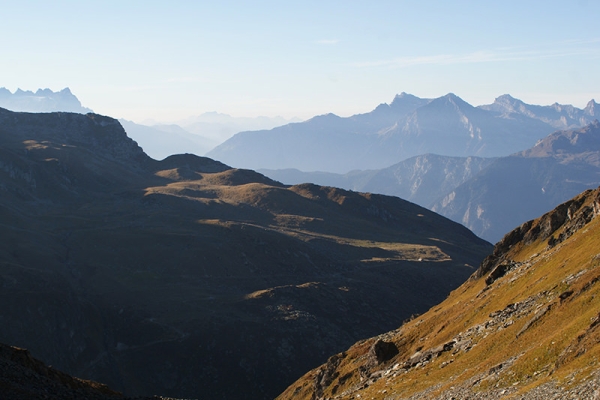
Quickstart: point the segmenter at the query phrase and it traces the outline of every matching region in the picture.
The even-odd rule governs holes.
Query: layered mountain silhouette
[[[390,105],[384,104],[369,113],[343,118],[331,114],[315,117],[307,121],[261,131],[241,132],[212,150],[206,155],[239,167],[258,169],[296,169],[304,171],[318,171],[342,173],[357,169],[381,169],[397,163],[408,158],[428,153],[459,157],[475,156],[480,157],[492,157],[505,156],[530,147],[559,127],[572,127],[587,124],[598,118],[599,110],[593,99],[583,111],[571,106],[529,106],[507,95],[499,97],[493,105],[473,107],[452,93],[436,99],[422,99],[403,93],[396,97]]]
[[[187,398],[272,398],[302,373],[358,340],[395,327],[400,321],[441,301],[473,272],[492,247],[458,224],[418,206],[395,197],[358,193],[310,184],[286,186],[251,170],[235,169],[217,161],[188,154],[175,155],[158,162],[145,154],[115,119],[94,114],[54,113],[41,114],[15,113],[0,108],[0,236],[0,287],[0,342],[28,349],[37,357],[56,368],[79,377],[102,382],[130,396],[154,394]]]
[[[65,88],[61,91],[55,92],[49,89],[39,89],[35,92],[18,89],[13,93],[3,87],[0,90],[0,107],[15,111],[36,112],[49,112],[62,111],[80,113],[84,114],[93,111],[90,109],[82,106],[77,97],[73,95],[69,88]]]
[[[495,244],[504,234],[523,222],[549,210],[584,190],[600,185],[600,133],[597,120],[586,127],[555,132],[538,142],[534,147],[507,157],[491,158],[465,157],[453,157],[428,154],[407,159],[390,167],[378,170],[353,171],[343,174],[320,172],[302,172],[298,170],[258,170],[268,176],[287,184],[311,182],[360,191],[394,195],[419,204],[466,226],[479,236]]]
[[[331,357],[321,366],[309,372],[280,395],[277,399],[332,399],[387,398],[420,399],[517,398],[521,399],[560,398],[594,399],[600,391],[600,312],[600,256],[598,245],[600,230],[600,189],[586,191],[539,218],[525,223],[505,236],[467,282],[457,289],[444,301],[396,329],[357,343],[345,351]]]

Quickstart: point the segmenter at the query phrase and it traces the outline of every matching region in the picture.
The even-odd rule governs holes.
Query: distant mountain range
[[[551,106],[532,106],[506,95],[500,97],[491,105],[474,107],[453,94],[434,99],[422,99],[405,93],[396,96],[391,104],[382,104],[369,113],[343,118],[330,114],[315,117],[305,122],[289,124],[269,130],[241,132],[206,154],[211,157],[238,167],[258,169],[297,169],[305,171],[319,171],[343,173],[357,169],[381,169],[397,163],[408,158],[428,153],[450,156],[498,157],[507,155],[530,147],[556,129],[578,127],[591,122],[600,116],[600,109],[593,99],[583,111],[574,107],[555,104]]]
[[[82,106],[76,96],[72,94],[69,88],[65,88],[57,93],[49,89],[39,89],[35,92],[18,89],[13,93],[3,87],[0,90],[0,107],[15,111],[34,112],[49,112],[62,111],[80,113],[84,114],[93,111],[90,109]]]
[[[453,157],[428,154],[410,158],[387,168],[377,170],[355,171],[344,174],[320,172],[302,172],[298,170],[258,170],[263,174],[286,184],[297,184],[307,182],[334,186],[356,191],[378,193],[397,196],[433,210],[466,226],[479,236],[493,243],[499,240],[504,233],[525,221],[545,212],[582,191],[600,185],[600,130],[597,120],[586,127],[555,132],[538,142],[534,147],[507,157],[493,158],[463,157]]]
[[[600,188],[583,192],[540,217],[523,224],[507,234],[471,277],[444,301],[395,329],[358,342],[344,351],[331,356],[326,363],[308,372],[279,396],[277,400],[352,399],[405,399],[409,400],[482,399],[516,398],[525,400],[548,399],[594,399],[598,397],[600,377],[600,258],[598,243],[600,235]]]
[[[395,327],[399,322],[440,302],[474,271],[492,247],[462,226],[414,204],[395,197],[358,193],[310,184],[285,186],[251,170],[234,169],[217,161],[188,154],[171,156],[159,161],[149,158],[115,119],[94,114],[56,113],[18,113],[0,109],[0,268],[0,342],[28,349],[38,358],[69,374],[106,383],[129,396],[153,394],[186,398],[271,399],[297,377],[358,340]]]

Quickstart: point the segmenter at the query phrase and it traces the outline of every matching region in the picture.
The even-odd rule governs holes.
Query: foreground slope
[[[504,237],[474,275],[443,302],[394,331],[357,343],[346,351],[330,358],[326,364],[308,373],[279,396],[280,399],[356,399],[360,398],[395,399],[501,398],[596,398],[600,389],[600,247],[600,189],[586,191],[538,219],[527,222]]]
[[[42,360],[73,375],[102,382],[129,395],[161,395],[204,398],[271,398],[304,372],[357,340],[395,327],[402,319],[435,305],[467,278],[492,247],[463,227],[411,203],[392,197],[364,194],[313,185],[285,186],[253,171],[233,169],[216,161],[191,155],[177,155],[158,161],[149,158],[114,119],[97,115],[15,113],[0,109],[0,236],[6,239],[0,242],[0,341],[28,349]]]

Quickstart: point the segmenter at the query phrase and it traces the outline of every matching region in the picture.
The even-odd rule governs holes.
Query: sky
[[[556,102],[583,108],[590,99],[600,100],[600,30],[598,26],[600,0],[493,1],[310,1],[126,1],[0,1],[1,11],[0,36],[0,85],[12,91],[48,88],[57,91],[68,86],[84,105],[98,113],[139,122],[149,121],[172,122],[213,110],[239,117],[276,116],[305,118],[330,112],[343,116],[372,111],[379,103],[390,103],[396,94],[404,92],[431,99],[452,92],[474,105],[489,104],[505,92],[528,103],[546,105]]]

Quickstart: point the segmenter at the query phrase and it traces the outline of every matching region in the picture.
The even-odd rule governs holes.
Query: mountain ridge
[[[507,95],[499,97],[493,105],[474,107],[452,93],[435,99],[422,99],[405,93],[396,96],[390,105],[380,104],[373,111],[344,118],[328,114],[316,117],[304,122],[286,125],[268,130],[241,132],[211,150],[206,155],[236,166],[255,169],[282,169],[293,168],[306,171],[318,171],[342,173],[358,169],[381,169],[417,155],[432,153],[449,156],[468,156],[491,157],[505,156],[530,147],[538,140],[555,131],[557,127],[583,125],[598,117],[594,100],[590,101],[584,110],[556,104],[552,106],[531,106]],[[511,101],[524,107],[509,106]]]

